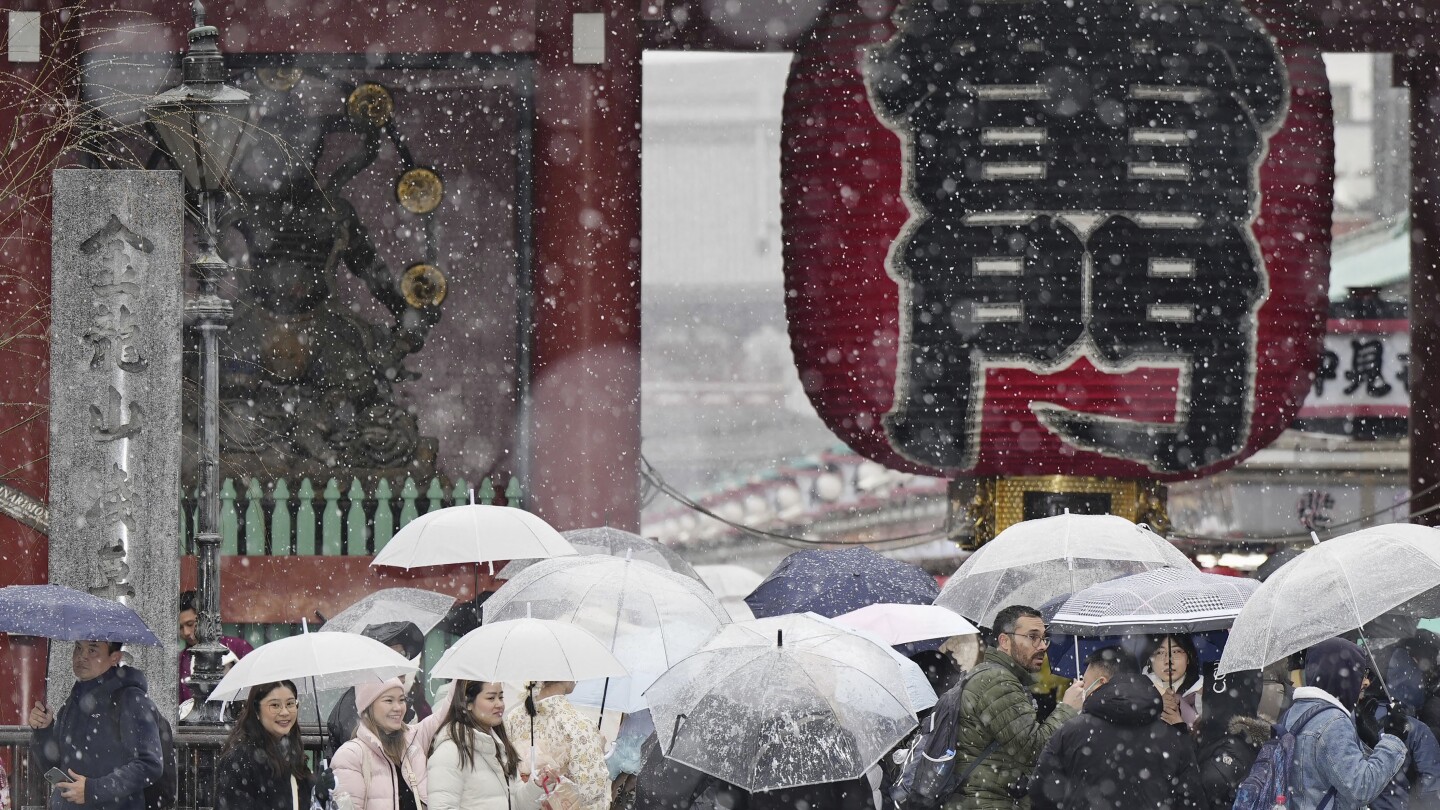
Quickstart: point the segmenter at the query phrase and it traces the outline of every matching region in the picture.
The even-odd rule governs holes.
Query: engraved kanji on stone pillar
[[[173,720],[178,671],[175,623],[179,584],[179,497],[181,385],[183,202],[181,180],[177,172],[66,170],[55,172],[52,242],[51,391],[65,393],[51,402],[50,581],[130,604],[165,643],[161,648],[126,646],[132,665],[146,672],[151,696]],[[67,654],[52,655],[49,701],[62,702],[73,679]]]

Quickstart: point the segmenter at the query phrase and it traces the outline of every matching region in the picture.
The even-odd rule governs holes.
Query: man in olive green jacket
[[[994,744],[992,749],[958,792],[945,801],[943,810],[1029,810],[1026,789],[1041,750],[1053,732],[1077,714],[1083,699],[1082,689],[1073,685],[1066,690],[1062,701],[1044,722],[1038,721],[1036,705],[1030,689],[1034,674],[1043,668],[1049,641],[1041,614],[1033,608],[1012,605],[1000,611],[995,620],[996,647],[988,648],[980,666],[970,675],[962,697],[956,744],[956,772],[965,773],[972,762]]]

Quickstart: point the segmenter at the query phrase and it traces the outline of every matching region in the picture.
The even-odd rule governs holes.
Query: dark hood
[[[1133,673],[1118,673],[1108,682],[1096,689],[1084,702],[1083,711],[1114,724],[1132,726],[1146,726],[1158,720],[1162,711],[1162,700],[1160,694],[1147,677]]]
[[[1393,652],[1385,672],[1386,679],[1385,684],[1393,698],[1402,704],[1410,715],[1417,716],[1425,701],[1424,678],[1420,668],[1409,651],[1399,647]]]
[[[1304,675],[1306,685],[1322,689],[1334,697],[1345,707],[1353,712],[1361,693],[1361,685],[1369,667],[1368,657],[1357,645],[1344,639],[1332,638],[1315,645],[1306,651]]]

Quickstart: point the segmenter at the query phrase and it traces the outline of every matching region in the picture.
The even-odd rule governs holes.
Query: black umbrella
[[[1266,561],[1254,571],[1254,577],[1262,582],[1266,581],[1270,576],[1282,566],[1302,553],[1305,549],[1291,546],[1282,549],[1270,555]]]

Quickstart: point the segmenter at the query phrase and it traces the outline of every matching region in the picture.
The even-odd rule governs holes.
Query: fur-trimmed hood
[[[1259,747],[1272,737],[1272,724],[1255,717],[1236,716],[1231,719],[1227,727],[1227,733],[1241,737],[1248,744],[1253,747]]]

